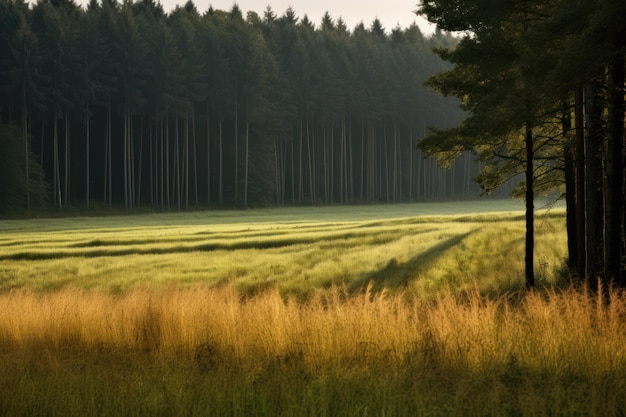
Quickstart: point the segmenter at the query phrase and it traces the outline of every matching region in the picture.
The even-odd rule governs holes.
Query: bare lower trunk
[[[534,265],[534,194],[533,190],[534,184],[534,167],[533,160],[534,156],[533,147],[533,136],[531,127],[527,122],[525,136],[526,160],[526,170],[525,174],[526,180],[526,193],[525,197],[526,203],[526,230],[525,253],[525,267],[526,287],[531,288],[535,286]]]

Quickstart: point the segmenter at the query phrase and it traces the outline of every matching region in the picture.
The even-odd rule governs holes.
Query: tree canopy
[[[519,185],[527,203],[527,254],[526,275],[527,285],[534,286],[533,237],[533,204],[537,191],[544,193],[560,189],[567,198],[569,251],[569,264],[575,274],[593,280],[600,276],[624,286],[625,245],[624,220],[624,69],[626,4],[617,0],[596,0],[583,2],[576,0],[506,0],[423,0],[418,11],[441,29],[462,32],[462,39],[454,50],[438,50],[439,56],[454,63],[452,68],[430,78],[428,84],[443,94],[458,97],[467,116],[457,128],[433,130],[419,145],[429,154],[436,155],[444,162],[452,161],[461,151],[474,151],[486,164],[478,179],[485,191],[490,192],[508,178],[523,172],[526,179]]]

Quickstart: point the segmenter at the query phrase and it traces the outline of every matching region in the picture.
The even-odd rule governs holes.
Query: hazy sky
[[[335,20],[341,16],[351,31],[361,21],[368,27],[376,17],[381,21],[388,34],[398,23],[404,29],[414,22],[418,23],[424,33],[431,33],[434,29],[426,27],[427,23],[412,12],[417,8],[418,0],[236,0],[193,0],[199,12],[204,13],[211,5],[216,9],[228,11],[232,8],[233,4],[237,3],[245,16],[248,11],[256,11],[261,17],[269,4],[278,17],[282,15],[288,7],[292,7],[300,19],[306,14],[312,22],[318,26],[324,13],[328,11]],[[178,4],[182,5],[187,0],[160,0],[167,13]]]

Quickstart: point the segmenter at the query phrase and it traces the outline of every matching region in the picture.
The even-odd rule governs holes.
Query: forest
[[[154,0],[90,2],[85,9],[70,0],[41,0],[31,7],[23,0],[0,0],[0,115],[2,135],[1,210],[6,212],[45,207],[61,212],[68,207],[151,207],[162,210],[183,210],[195,207],[239,207],[293,204],[327,204],[380,201],[388,202],[477,197],[481,189],[471,180],[479,174],[480,163],[468,153],[449,170],[439,166],[434,159],[426,160],[415,145],[430,127],[455,127],[464,115],[455,99],[444,98],[422,84],[426,78],[450,66],[433,52],[433,48],[452,49],[459,39],[442,30],[425,37],[417,26],[387,30],[376,18],[368,28],[363,23],[351,30],[327,13],[318,25],[289,8],[279,17],[269,6],[262,17],[252,11],[244,16],[236,4],[230,11],[196,9],[191,1],[167,14]]]

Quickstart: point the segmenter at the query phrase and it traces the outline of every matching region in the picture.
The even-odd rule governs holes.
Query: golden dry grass
[[[495,300],[472,292],[459,296],[449,294],[427,301],[405,293],[363,292],[353,296],[340,287],[320,293],[305,302],[285,298],[275,289],[245,298],[232,287],[195,289],[137,289],[121,295],[72,288],[45,294],[20,290],[0,295],[0,355],[21,378],[0,374],[0,404],[18,406],[6,393],[25,399],[29,386],[60,391],[68,379],[78,381],[99,375],[100,383],[84,381],[77,390],[83,395],[95,395],[114,409],[126,410],[138,401],[127,397],[127,405],[103,399],[109,395],[130,395],[136,391],[179,393],[181,397],[159,397],[158,411],[174,400],[180,416],[192,405],[186,394],[216,383],[226,396],[248,395],[239,390],[257,389],[244,401],[249,413],[261,415],[294,415],[326,411],[333,415],[349,415],[356,399],[378,416],[386,409],[397,415],[413,415],[420,403],[436,415],[492,415],[606,415],[626,411],[626,299],[622,292],[612,291],[609,305],[583,289],[508,294]],[[205,406],[223,410],[233,406],[233,398],[210,398]],[[130,377],[129,385],[111,388],[114,392],[92,392],[120,377]],[[309,390],[311,403],[299,402],[298,396]],[[134,386],[139,380],[157,383],[156,387]],[[64,393],[64,408],[74,394]],[[197,387],[182,383],[185,374]],[[87,404],[79,403],[79,410],[90,410]]]
[[[562,364],[601,373],[626,365],[626,299],[614,291],[609,305],[602,305],[587,293],[573,290],[511,294],[495,300],[472,293],[462,296],[445,295],[430,301],[419,300],[402,293],[392,294],[367,292],[352,296],[340,288],[321,293],[304,303],[282,297],[277,290],[269,290],[257,295],[245,298],[233,288],[210,289],[198,287],[190,290],[164,289],[139,289],[120,295],[74,289],[45,294],[19,290],[0,295],[0,337],[3,351],[109,351],[120,350],[194,359],[198,349],[209,345],[220,362],[231,360],[260,362],[295,353],[311,368],[356,359],[361,355],[384,361],[390,366],[399,366],[412,356],[432,353],[449,366],[459,361],[473,368],[503,365],[514,359],[517,365],[532,369],[544,367],[557,368]],[[436,352],[425,352],[426,347],[434,348]]]

